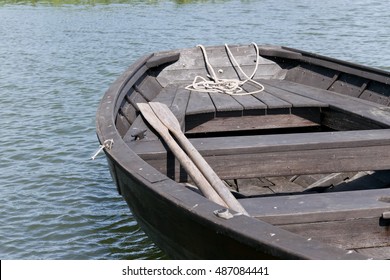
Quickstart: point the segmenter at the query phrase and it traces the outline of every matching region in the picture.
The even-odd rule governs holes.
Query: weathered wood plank
[[[113,85],[114,87],[114,85],[118,86],[117,82],[118,83],[121,83],[120,89],[120,93],[117,97],[118,102],[120,103],[115,104],[114,112],[118,111],[121,104],[120,102],[122,101],[125,96],[128,96],[132,94],[134,83],[137,81],[143,76],[148,69],[145,63],[150,56],[145,56],[141,58],[136,62],[136,63],[129,67],[126,71]],[[123,80],[124,77],[127,80]]]
[[[365,90],[360,96],[360,98],[366,100],[380,104],[384,105],[385,106],[389,106],[390,100],[390,98],[389,97],[369,90]]]
[[[270,187],[263,184],[262,183],[261,179],[257,178],[251,178],[247,179],[238,179],[236,180],[238,191],[241,194],[247,196],[254,195],[267,194],[271,194],[275,193],[270,189]]]
[[[252,115],[239,117],[225,118],[216,118],[201,124],[193,128],[186,131],[187,134],[200,133],[232,132],[235,131],[263,130],[289,128],[318,127],[318,123],[305,119],[295,115],[291,115]]]
[[[277,176],[279,177],[267,177],[267,178],[273,185],[269,187],[274,193],[281,193],[300,192],[304,190],[304,188],[303,187],[290,181],[285,177]]]
[[[130,125],[127,119],[123,116],[121,112],[119,112],[117,116],[115,124],[117,128],[120,135],[123,136],[125,135],[128,130],[130,126]]]
[[[144,98],[148,101],[150,101],[154,99],[160,91],[161,91],[162,87],[158,82],[155,77],[150,76],[145,74],[144,78],[139,80],[134,86],[135,90],[141,93]]]
[[[286,108],[288,109],[292,107],[292,104],[270,94],[267,90],[263,90],[265,91],[252,95],[263,103],[266,104],[268,109],[276,109]],[[268,114],[268,110],[267,109],[267,112]],[[288,112],[290,111],[288,110],[287,110]]]
[[[327,132],[281,135],[268,135],[240,136],[217,138],[192,139],[195,145],[199,145],[206,155],[209,153],[213,155],[233,153],[273,152],[288,151],[294,151],[297,149],[307,150],[318,149],[345,148],[364,147],[386,145],[390,145],[390,129],[375,130],[365,131],[363,132],[359,131]]]
[[[250,214],[262,220],[311,239],[323,242],[347,249],[353,249],[380,246],[390,246],[390,234],[386,226],[381,226],[379,220],[382,213],[388,209],[389,204],[380,200],[384,197],[390,197],[390,189],[380,189],[378,190],[369,190],[359,191],[302,195],[269,197],[241,199],[240,202]],[[374,250],[370,252],[363,250],[357,250],[362,253],[367,252],[368,256],[380,258],[388,250],[380,251]]]
[[[342,110],[337,109],[333,108],[325,108],[322,110],[321,117],[322,117],[321,122],[323,125],[335,130],[339,131],[348,130],[365,130],[378,129],[383,128],[383,125],[379,124],[376,122],[361,116],[354,114],[350,114]]]
[[[321,133],[289,134],[282,137],[277,135],[192,139],[192,142],[222,179],[246,178],[272,176],[283,176],[301,174],[314,174],[370,170],[381,170],[390,169],[390,163],[388,159],[390,155],[390,135],[389,130],[373,130],[362,133],[356,131]],[[136,146],[130,146],[133,150],[146,160],[150,159],[150,163],[163,172],[170,168],[166,163],[166,152],[161,143],[155,142],[150,145]]]
[[[369,102],[361,99],[352,98],[348,96],[325,90],[299,84],[283,80],[270,80],[266,83],[271,83],[273,86],[287,90],[306,97],[313,98],[321,102],[328,103],[332,107],[357,115],[361,117],[369,119],[373,122],[375,122],[384,127],[390,127],[390,112],[382,109],[379,104]]]
[[[334,221],[305,224],[286,225],[280,227],[282,228],[302,236],[318,241],[348,250],[358,248],[364,248],[388,246],[390,245],[390,232],[385,227],[381,227],[378,223],[378,217],[372,218],[354,219],[339,221]]]
[[[359,131],[325,132],[299,134],[279,135],[264,135],[242,136],[199,138],[189,139],[192,143],[202,154],[211,156],[222,155],[246,154],[271,152],[294,151],[298,149],[303,150],[328,149],[335,148],[347,148],[364,147],[386,145],[390,145],[390,129],[381,129],[379,130],[370,130],[363,133]],[[166,154],[166,150],[159,142],[151,143],[137,147],[130,147],[136,152],[140,154],[149,154],[157,156]]]
[[[266,81],[262,80],[267,92],[278,98],[279,98],[289,103],[294,107],[328,107],[328,103],[320,102],[314,99],[305,97],[273,86],[267,83]]]
[[[128,93],[125,97],[128,102],[138,111],[139,111],[138,108],[137,103],[142,103],[147,102],[145,98],[138,92],[136,90],[132,90],[132,91]]]
[[[335,186],[341,183],[346,179],[350,178],[356,174],[355,172],[345,173],[335,172],[337,173],[332,173],[325,176],[308,185],[305,190],[306,192],[310,191],[314,191],[319,189],[323,189],[324,190],[332,186]]]
[[[191,92],[190,95],[186,111],[186,128],[191,129],[205,122],[214,118],[216,113],[215,107],[208,93],[195,92]]]
[[[242,116],[243,112],[243,106],[239,103],[231,96],[226,94],[220,93],[209,93],[210,97],[212,100],[216,109],[216,117],[235,116]]]
[[[185,129],[185,117],[187,105],[189,100],[190,92],[190,91],[182,87],[178,87],[175,96],[171,105],[172,106],[169,106],[172,112],[178,120],[183,132]]]
[[[190,96],[186,112],[186,114],[190,116],[193,115],[201,114],[210,113],[214,115],[216,110],[214,105],[208,93],[197,92],[191,91]]]
[[[196,69],[205,69],[206,65],[205,64],[204,56],[200,48],[196,48],[180,50],[180,57],[177,63],[171,65],[166,68],[169,70]],[[246,46],[230,46],[231,51],[236,60],[240,65],[242,67],[248,66],[246,73],[248,74],[253,72],[255,65],[256,56],[256,52],[254,46],[250,45]],[[221,67],[232,67],[232,63],[230,59],[224,46],[207,46],[205,47],[209,60],[210,64],[217,70]],[[265,65],[277,65],[276,63],[270,60],[261,57],[258,64]],[[218,73],[221,75],[224,73]]]
[[[156,140],[160,139],[158,137],[144,121],[143,117],[138,115],[138,106],[133,114],[136,118],[134,120],[130,128],[124,136],[123,140],[127,143],[133,142],[137,137],[139,141],[139,137],[143,137],[142,141],[147,141]],[[152,100],[154,101],[163,103],[168,106],[172,106],[171,105],[175,97],[178,86],[177,84],[170,84],[159,92],[160,93]],[[145,102],[147,101],[139,97],[135,97],[137,98],[133,98],[133,103],[140,100]],[[139,92],[133,91],[134,94],[138,94]],[[126,99],[130,100],[131,95]]]
[[[297,184],[305,188],[307,188],[311,185],[327,176],[326,174],[307,174],[305,175],[294,175],[292,181]]]
[[[175,84],[170,84],[168,85],[160,91],[160,92],[153,100],[153,102],[159,102],[165,104],[169,107],[170,107],[176,94],[177,89],[179,85]]]
[[[264,115],[266,111],[267,106],[262,102],[258,99],[250,95],[243,96],[235,95],[236,96],[232,96],[237,102],[241,104],[244,110],[243,113],[244,117],[246,115]]]
[[[130,124],[133,123],[136,118],[136,110],[132,105],[127,102],[126,102],[120,107],[120,111],[123,116],[127,119]]]
[[[216,171],[219,176],[225,179],[240,178],[262,177],[267,176],[283,176],[299,174],[312,174],[369,170],[383,170],[390,169],[390,163],[388,159],[390,156],[389,145],[382,146],[345,148],[308,150],[300,150],[285,152],[279,152],[252,154],[247,154],[222,156],[206,157],[210,164]]]
[[[356,76],[341,74],[339,77],[332,85],[328,90],[344,94],[353,97],[359,97],[361,93],[363,88],[365,87],[368,80],[358,76]]]
[[[150,58],[147,60],[146,65],[149,68],[153,68],[167,63],[171,63],[177,61],[180,57],[180,53],[175,51],[170,51],[168,52],[163,52],[156,54],[155,54]]]
[[[170,82],[175,81],[182,83],[182,82],[186,82],[188,85],[192,83],[194,78],[197,76],[201,76],[207,78],[208,73],[204,65],[197,68],[185,68],[188,66],[184,65],[181,69],[173,69],[173,70],[166,68],[162,74],[157,77],[158,82],[164,86]],[[264,64],[260,65],[258,69],[254,78],[259,79],[266,79],[277,78],[281,71],[280,66],[274,63],[275,64]],[[231,65],[226,66],[215,66],[214,69],[219,70],[223,73],[222,74],[218,74],[218,78],[235,79],[239,79],[237,72]],[[254,70],[254,65],[247,66],[243,65],[241,67],[245,73],[250,73]]]
[[[207,71],[204,57],[200,48],[191,48],[193,49],[180,50],[180,59],[175,63],[166,67],[162,73],[160,73],[157,79],[164,86],[168,81],[187,81],[191,83],[195,76],[207,77],[208,72]],[[216,47],[206,47],[207,54],[209,58],[210,63],[218,73],[218,77],[227,79],[238,78],[242,75],[233,67],[231,59],[228,56],[224,46],[220,46]],[[231,50],[233,54],[243,71],[249,75],[252,73],[255,68],[256,54],[255,48],[251,45],[240,47],[231,46]],[[255,78],[269,78],[276,77],[281,71],[281,67],[276,63],[260,56],[259,62],[259,66],[255,75]]]
[[[327,68],[320,67],[316,65],[306,64],[294,67],[288,70],[286,77],[286,80],[294,81],[295,82],[324,89],[328,89],[337,79],[339,76],[339,72],[335,70],[331,70]]]
[[[389,203],[386,203],[379,200],[381,197],[390,196],[390,189],[375,189],[377,190],[350,191],[334,193],[320,193],[282,196],[264,197],[257,197],[240,199],[241,204],[246,208],[249,213],[253,216],[276,225],[299,224],[340,220],[377,217],[378,221],[382,213],[389,207]]]
[[[376,81],[370,81],[367,86],[359,97],[362,99],[381,104],[388,106],[390,101],[390,90],[388,85],[384,83],[374,82]]]
[[[305,63],[335,70],[342,73],[349,74],[353,76],[358,76],[369,80],[373,80],[386,83],[388,82],[388,73],[384,71],[376,69],[369,68],[364,66],[335,59],[324,56],[303,51],[294,49],[293,48],[283,47],[284,50],[289,50],[303,55],[299,58],[297,58],[301,63]]]

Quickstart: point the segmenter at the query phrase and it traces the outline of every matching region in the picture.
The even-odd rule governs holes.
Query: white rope
[[[102,145],[101,144],[96,152],[95,152],[93,156],[91,156],[91,160],[95,160],[95,158],[104,150],[102,149],[106,149],[110,150],[112,147],[114,142],[113,139],[108,139],[104,141]]]
[[[218,78],[218,77],[209,61],[205,48],[201,45],[196,46],[201,49],[204,57],[207,69],[209,73],[207,76],[210,80],[200,76],[196,76],[191,84],[185,87],[185,89],[200,92],[219,93],[223,93],[231,95],[249,95],[258,93],[264,90],[264,86],[252,79],[257,71],[260,57],[258,48],[257,44],[253,43],[256,51],[256,63],[255,68],[252,75],[248,76],[242,69],[231,52],[227,44],[225,46],[229,56],[233,63],[233,66],[236,66],[245,77],[246,79],[242,81],[238,79],[222,79]],[[242,87],[246,83],[251,83],[259,89],[251,92],[245,92]]]

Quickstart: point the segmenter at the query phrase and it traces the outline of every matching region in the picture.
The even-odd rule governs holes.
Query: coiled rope
[[[227,53],[233,64],[233,66],[237,67],[246,79],[245,80],[233,79],[222,79],[218,77],[212,66],[209,61],[206,50],[202,45],[196,46],[201,49],[206,63],[207,70],[210,74],[206,76],[210,79],[208,80],[201,76],[196,76],[191,84],[185,87],[185,89],[193,91],[201,92],[218,93],[222,93],[232,95],[249,95],[258,93],[264,90],[264,86],[252,79],[257,71],[260,57],[258,47],[256,43],[251,43],[254,45],[256,52],[256,63],[255,68],[252,75],[248,76],[242,69],[231,52],[227,44],[225,46]],[[258,89],[254,91],[250,92],[245,92],[242,86],[247,83],[251,83]]]

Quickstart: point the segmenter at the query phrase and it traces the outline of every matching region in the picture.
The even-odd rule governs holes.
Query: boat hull
[[[369,257],[351,250],[347,250],[318,241],[306,236],[286,230],[281,226],[272,225],[272,217],[259,218],[236,215],[235,211],[230,211],[232,215],[226,219],[215,214],[223,207],[210,201],[192,189],[186,187],[180,182],[181,170],[174,167],[171,171],[164,167],[173,162],[158,138],[146,139],[145,143],[155,143],[157,148],[156,158],[146,152],[142,153],[136,152],[138,140],[145,136],[143,131],[133,135],[131,130],[135,124],[142,123],[136,103],[154,100],[165,86],[169,89],[168,77],[178,76],[180,86],[189,79],[178,70],[173,68],[172,73],[157,81],[156,77],[163,73],[164,67],[176,63],[180,56],[180,50],[144,56],[137,61],[114,82],[103,97],[97,113],[97,133],[100,143],[110,142],[113,146],[106,146],[104,150],[110,171],[119,193],[124,197],[133,215],[147,235],[170,257],[176,259],[365,259]],[[321,137],[317,134],[310,144],[313,148],[309,148],[305,143],[297,142],[289,148],[285,143],[269,142],[276,151],[272,152],[249,135],[246,139],[248,146],[238,148],[233,145],[242,145],[243,141],[231,142],[230,148],[218,147],[203,152],[212,161],[217,156],[236,155],[238,161],[244,161],[246,156],[240,156],[242,150],[249,154],[259,153],[253,163],[264,157],[262,153],[270,158],[270,166],[275,162],[274,153],[286,158],[295,152],[299,146],[305,155],[314,162],[316,151],[326,154],[322,147],[339,151],[345,148],[345,142],[335,142],[331,134],[326,132],[327,138],[318,142]],[[310,65],[321,62],[323,67],[331,65],[332,71],[346,70],[351,75],[362,73],[362,79],[374,79],[375,88],[380,88],[376,94],[370,93],[369,97],[384,103],[382,95],[387,98],[388,89],[383,86],[388,73],[346,63],[338,65],[339,61],[297,52],[289,49],[267,47],[260,49],[264,55],[275,58],[282,66],[289,60],[299,60]],[[244,117],[257,124],[259,120],[270,120],[275,124],[274,115],[286,116],[286,112],[297,112],[294,120],[302,126],[311,126],[325,116],[342,119],[341,110],[336,110],[327,104],[322,95],[323,91],[318,91],[318,101],[310,102],[310,109],[290,107],[270,108],[263,109],[257,99],[259,109],[248,108],[249,115]],[[387,129],[389,118],[382,122],[381,116],[388,113],[380,108],[368,109],[364,100],[358,114],[347,115],[354,128],[363,117],[374,118],[363,125],[371,129]],[[292,171],[289,165],[283,164],[278,168],[253,168],[249,171],[256,177],[261,170],[263,175],[273,176],[277,175],[290,176]],[[267,64],[266,68],[271,70],[276,81],[285,79],[287,70],[278,68],[274,65]],[[361,159],[370,151],[364,148],[371,139],[353,143],[352,150],[361,151]],[[209,123],[218,125],[224,121],[226,116],[232,114],[231,123],[238,124],[234,118],[236,113],[228,110]],[[335,172],[332,160],[338,156],[343,160],[344,155],[328,156],[326,172]],[[219,164],[219,173],[230,180],[231,172],[225,172],[229,164]],[[385,156],[381,155],[383,159],[375,167],[385,170],[388,166]],[[383,136],[384,142],[376,143],[380,153],[381,145],[388,145],[386,130]],[[386,247],[386,233],[381,229],[381,246]],[[291,71],[293,78],[299,80],[305,79],[296,70]],[[191,129],[196,130],[197,120],[189,115]],[[372,212],[372,211],[348,209],[349,217],[354,213]],[[306,171],[305,159],[294,172]],[[379,196],[385,200],[390,196],[389,190],[385,189]],[[347,171],[359,171],[362,165],[351,165]],[[322,79],[312,74],[308,80],[309,84]],[[289,123],[283,122],[284,129],[289,132],[294,129]],[[380,205],[374,215],[380,213],[387,207]],[[308,100],[311,98],[294,96],[295,100]],[[245,178],[246,174],[237,173],[236,177]],[[339,123],[327,121],[334,128]],[[208,118],[210,114],[204,113],[198,116]],[[332,98],[337,101],[338,95],[333,93]],[[306,217],[321,215],[306,213]],[[346,140],[346,134],[342,134],[341,139]],[[318,172],[324,166],[320,166],[314,172]],[[355,108],[351,102],[348,108]],[[201,132],[205,134],[206,124]],[[271,89],[273,84],[265,85]],[[383,228],[388,228],[386,221]],[[310,90],[303,95],[311,94]],[[254,59],[246,59],[252,63]],[[267,116],[259,116],[265,112]],[[282,153],[278,150],[283,146]],[[246,127],[251,130],[251,124]],[[236,162],[231,162],[233,168]],[[147,131],[146,138],[150,137]]]
[[[259,249],[239,241],[231,237],[219,226],[207,223],[207,220],[198,218],[192,213],[188,211],[183,211],[183,208],[172,204],[170,201],[162,199],[160,195],[144,185],[140,182],[135,181],[125,172],[118,171],[118,175],[121,192],[129,207],[132,213],[141,227],[148,235],[170,258],[177,259],[271,259],[276,258],[270,254],[265,254],[264,250]],[[291,256],[284,255],[280,258],[290,258]]]

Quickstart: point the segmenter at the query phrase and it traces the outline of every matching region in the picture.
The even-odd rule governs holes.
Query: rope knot
[[[185,87],[185,89],[199,92],[222,93],[232,95],[250,95],[255,94],[264,90],[264,86],[253,79],[254,75],[256,74],[259,62],[259,52],[257,44],[253,43],[256,51],[256,63],[254,71],[251,76],[247,76],[246,74],[239,65],[231,52],[229,48],[225,43],[225,45],[228,55],[232,62],[233,68],[236,64],[236,66],[246,78],[246,80],[242,81],[238,79],[220,79],[216,74],[212,66],[209,62],[207,54],[205,48],[201,45],[196,46],[201,48],[206,64],[208,70],[210,74],[206,75],[210,80],[200,76],[196,76],[191,84]],[[242,87],[246,82],[250,82],[256,86],[259,89],[251,92],[245,92]],[[221,73],[224,71],[220,69],[218,72]]]

